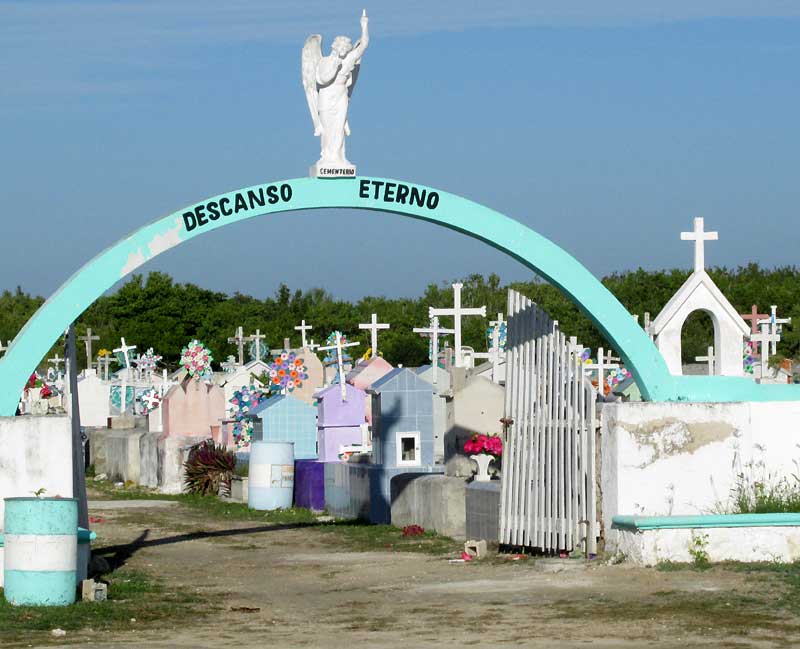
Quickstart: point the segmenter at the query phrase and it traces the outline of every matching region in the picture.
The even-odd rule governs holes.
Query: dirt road
[[[103,546],[110,546],[112,559],[154,575],[168,585],[182,585],[209,596],[218,609],[198,622],[174,623],[158,628],[137,628],[116,635],[82,632],[70,634],[69,641],[96,646],[193,648],[206,647],[410,648],[476,646],[513,647],[753,647],[796,646],[800,641],[800,616],[782,601],[789,596],[785,580],[775,575],[718,569],[662,571],[605,565],[585,567],[578,560],[568,564],[529,560],[450,564],[447,557],[392,551],[354,552],[331,541],[335,538],[316,529],[259,526],[249,522],[208,522],[199,512],[180,505],[157,507],[94,509],[104,522],[95,526]]]

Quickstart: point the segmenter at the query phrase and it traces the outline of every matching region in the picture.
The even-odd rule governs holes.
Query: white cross
[[[249,342],[255,342],[255,360],[261,360],[261,340],[265,340],[266,336],[260,333],[260,329],[257,329],[255,334],[251,335],[244,339]]]
[[[121,344],[120,348],[114,349],[113,352],[116,353],[122,353],[124,357],[125,365],[126,369],[130,367],[130,361],[129,352],[135,350],[137,346],[128,346],[125,341],[124,336],[121,340]]]
[[[313,327],[309,324],[308,326],[303,318],[300,325],[294,327],[294,330],[297,330],[301,332],[302,342],[302,348],[307,348],[306,331],[310,331]]]
[[[500,325],[504,322],[502,313],[498,313],[496,321],[490,321],[489,325],[492,327],[492,341],[487,353],[472,353],[473,358],[486,359],[492,363],[492,381],[496,380],[497,371],[502,354],[500,347]]]
[[[52,363],[55,365],[57,376],[61,376],[60,364],[64,362],[64,359],[59,357],[57,353],[54,358],[48,359],[48,362]]]
[[[371,330],[371,351],[372,359],[378,355],[378,330],[390,329],[390,324],[382,323],[377,322],[377,313],[372,313],[370,323],[362,323],[358,325],[360,330]]]
[[[439,308],[429,307],[429,317],[440,316],[454,316],[455,367],[461,367],[463,364],[461,345],[462,341],[461,336],[461,318],[465,316],[475,315],[486,316],[486,307],[474,308],[466,308],[462,307],[461,296],[462,283],[453,283],[453,308]]]
[[[220,364],[224,372],[229,374],[235,372],[237,366],[235,356],[229,355],[226,361]]]
[[[709,345],[706,356],[699,356],[695,357],[695,362],[706,362],[708,366],[708,375],[711,376],[715,375],[715,360],[714,347]]]
[[[312,338],[307,346],[309,350],[313,352],[320,347],[318,346],[320,345],[315,344],[314,340]]]
[[[704,245],[706,241],[718,240],[719,237],[718,232],[706,232],[704,229],[704,221],[703,217],[696,217],[694,220],[694,228],[692,232],[681,232],[681,240],[695,241],[694,268],[695,273],[703,271],[705,266],[704,253]]]
[[[414,328],[412,331],[431,338],[431,343],[432,349],[431,358],[433,370],[433,382],[435,385],[438,381],[438,362],[439,336],[455,333],[454,329],[441,328],[439,325],[439,317],[433,316],[430,320],[430,326],[427,328]]]
[[[761,330],[759,334],[751,334],[750,339],[752,342],[761,343],[761,375],[762,379],[767,377],[769,369],[768,363],[769,359],[771,345],[767,345],[767,343],[776,343],[780,340],[780,336],[769,332],[769,323],[765,323],[761,325]]]
[[[771,305],[771,315],[766,319],[758,320],[758,325],[768,324],[770,333],[778,336],[777,341],[772,341],[770,355],[777,355],[777,343],[780,339],[780,335],[782,334],[782,325],[791,323],[791,318],[777,318],[777,305]]]
[[[348,347],[358,346],[360,342],[342,343],[342,333],[335,330],[335,344],[330,346],[323,347],[319,347],[320,351],[336,350],[339,376],[341,388],[341,397],[342,401],[346,401],[346,384],[344,374],[343,348]]]
[[[101,362],[104,366],[104,380],[108,381],[109,370],[109,366],[111,359],[110,355],[107,353],[102,356],[97,356],[98,366],[98,370],[99,370]]]
[[[239,326],[236,331],[235,336],[227,339],[227,342],[236,345],[238,349],[238,358],[240,366],[244,365],[244,344],[245,340],[243,332],[243,327]]]
[[[606,351],[605,357],[605,361],[607,365],[611,365],[611,364],[616,362],[616,363],[620,362],[621,358],[613,356],[611,348]]]
[[[584,369],[588,371],[596,370],[598,375],[598,389],[601,396],[605,394],[604,388],[605,374],[605,370],[616,369],[620,368],[618,363],[608,363],[604,354],[604,350],[601,346],[597,351],[597,363],[584,364]]]
[[[92,346],[93,341],[99,341],[101,337],[92,334],[92,328],[87,328],[85,337],[79,337],[79,341],[80,340],[84,341],[85,345],[87,360],[87,369],[92,369],[93,365],[93,361]]]
[[[161,400],[161,396],[158,392],[154,391],[152,392],[148,392],[144,395],[141,398],[143,404],[150,413],[160,405]]]

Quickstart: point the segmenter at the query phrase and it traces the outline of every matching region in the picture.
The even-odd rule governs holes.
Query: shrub
[[[217,445],[211,440],[205,440],[190,451],[188,458],[184,465],[186,489],[188,493],[203,495],[217,495],[222,488],[222,494],[229,495],[231,478],[235,469],[236,461],[235,454],[221,445]]]

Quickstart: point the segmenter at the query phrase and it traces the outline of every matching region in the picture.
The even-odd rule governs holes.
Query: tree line
[[[272,298],[260,299],[237,292],[230,295],[176,282],[166,273],[152,272],[147,275],[135,274],[115,292],[101,297],[83,313],[76,324],[79,336],[89,327],[100,337],[93,350],[118,348],[122,336],[141,353],[150,347],[163,356],[167,368],[177,368],[182,348],[195,337],[210,347],[216,362],[237,354],[236,345],[226,342],[240,325],[248,335],[260,329],[271,349],[282,347],[284,338],[290,338],[294,346],[300,345],[300,334],[293,329],[303,318],[315,328],[307,335],[320,345],[335,328],[344,332],[350,341],[362,342],[352,355],[361,355],[369,347],[369,332],[358,329],[358,324],[368,322],[374,311],[382,322],[390,322],[391,329],[379,332],[379,351],[390,363],[414,366],[427,362],[427,341],[411,330],[428,324],[428,306],[444,307],[453,304],[451,283],[430,284],[419,298],[364,297],[355,303],[338,299],[321,288],[293,291],[283,283]],[[487,318],[467,317],[463,319],[463,343],[481,352],[487,349],[486,331],[489,320],[506,311],[506,291],[511,287],[525,294],[558,321],[562,331],[592,349],[609,344],[581,311],[557,288],[539,279],[502,285],[498,275],[483,276],[475,274],[462,279],[464,306],[487,306]],[[708,272],[739,313],[749,312],[754,303],[763,314],[775,303],[781,316],[792,316],[794,325],[785,327],[778,354],[795,359],[800,353],[800,271],[794,267],[763,269],[755,263],[734,269],[716,268]],[[606,276],[602,282],[641,323],[646,311],[654,318],[689,275],[688,270],[647,271],[641,269]],[[11,340],[44,301],[19,289],[0,294],[0,341]],[[713,326],[709,316],[697,312],[687,320],[683,334],[684,362],[691,362],[713,344]],[[50,352],[63,354],[63,341],[58,341]],[[80,367],[86,364],[82,347],[78,353]],[[442,326],[452,327],[451,318],[441,318]]]

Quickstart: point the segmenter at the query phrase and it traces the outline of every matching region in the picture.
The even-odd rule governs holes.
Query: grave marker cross
[[[468,308],[462,307],[461,292],[463,285],[462,283],[453,283],[453,308],[439,308],[429,307],[429,317],[440,316],[454,316],[455,367],[463,367],[463,359],[461,345],[462,341],[461,336],[461,318],[465,316],[475,315],[486,316],[486,307],[474,308]]]
[[[699,272],[703,271],[705,266],[704,257],[704,245],[706,241],[718,240],[719,237],[718,232],[706,232],[704,229],[704,221],[703,217],[696,217],[694,220],[694,228],[692,232],[681,232],[681,240],[695,241],[694,262],[694,271]]]
[[[260,329],[257,329],[255,334],[250,335],[243,340],[255,343],[255,358],[252,360],[261,360],[261,341],[267,337],[260,333]]]
[[[55,366],[57,377],[61,377],[60,363],[64,363],[64,359],[59,357],[57,352],[54,357],[49,359],[48,358],[48,362],[53,363]]]
[[[118,348],[113,350],[114,353],[122,353],[123,355],[126,369],[130,367],[130,359],[129,352],[135,350],[137,346],[128,346],[125,341],[124,336],[121,340],[121,346]]]
[[[313,327],[309,324],[308,326],[303,318],[300,325],[294,327],[294,330],[297,330],[301,332],[302,348],[307,348],[306,331],[310,331]]]
[[[761,353],[760,357],[761,363],[761,378],[763,379],[767,377],[769,369],[768,363],[770,354],[770,343],[776,343],[780,340],[780,336],[769,332],[769,323],[764,323],[759,326],[761,326],[761,331],[757,334],[751,334],[750,340],[757,343],[761,343]]]
[[[93,365],[93,360],[92,345],[93,341],[99,341],[100,337],[96,335],[92,335],[92,328],[87,328],[85,336],[79,338],[79,340],[84,341],[85,345],[87,360],[87,369],[92,369]]]
[[[422,335],[426,335],[431,338],[431,344],[432,348],[431,359],[433,370],[433,383],[436,384],[438,380],[438,361],[439,339],[439,335],[446,335],[454,333],[454,329],[441,328],[439,325],[439,319],[436,315],[430,318],[430,326],[427,328],[414,328],[412,332],[419,333]]]
[[[102,363],[104,367],[104,380],[108,381],[109,372],[109,368],[111,357],[108,353],[101,356],[99,354],[97,357],[98,373],[99,375],[100,364]]]
[[[234,337],[229,337],[226,342],[236,345],[238,350],[238,357],[239,365],[242,366],[244,365],[244,346],[245,340],[243,332],[243,327],[239,326],[236,331]]]
[[[751,313],[747,314],[739,314],[745,320],[749,320],[751,324],[751,334],[757,334],[759,330],[758,325],[759,321],[770,317],[769,314],[764,314],[758,313],[757,305],[752,305]]]
[[[333,345],[324,347],[319,347],[320,351],[336,350],[340,385],[341,385],[341,397],[342,401],[346,401],[346,383],[344,375],[344,371],[343,348],[358,346],[360,342],[342,343],[342,333],[336,330],[335,335],[335,342]]]
[[[782,325],[791,323],[791,318],[777,318],[777,305],[771,305],[771,313],[769,316],[765,316],[766,319],[757,321],[759,325],[768,324],[769,326],[770,333],[778,336],[778,340],[773,340],[771,344],[771,355],[777,355],[777,343],[780,339],[780,335],[782,334]]]
[[[372,313],[370,323],[362,323],[358,325],[360,330],[371,330],[371,357],[374,358],[378,355],[378,330],[390,329],[390,324],[377,322],[377,313]]]
[[[605,370],[616,369],[620,367],[618,363],[608,363],[604,354],[604,350],[601,346],[597,351],[597,362],[584,365],[585,370],[592,371],[596,370],[598,377],[598,391],[601,396],[605,394],[604,384],[605,380]]]
[[[706,356],[696,356],[695,359],[696,362],[703,362],[707,363],[708,369],[708,375],[711,376],[715,375],[715,362],[714,347],[709,345]]]

